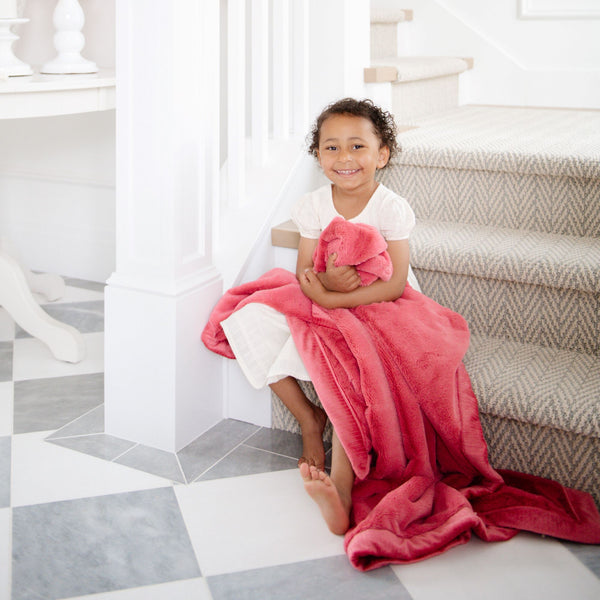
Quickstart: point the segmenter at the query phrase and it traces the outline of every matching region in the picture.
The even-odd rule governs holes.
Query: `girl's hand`
[[[328,258],[326,265],[326,272],[318,274],[319,279],[326,289],[332,291],[345,293],[350,292],[360,287],[361,281],[356,269],[354,266],[344,265],[337,267],[334,262],[337,258],[337,254],[333,252]]]
[[[312,301],[326,308],[329,308],[328,301],[330,293],[324,286],[315,272],[311,269],[308,269],[300,275],[299,280],[302,291]]]

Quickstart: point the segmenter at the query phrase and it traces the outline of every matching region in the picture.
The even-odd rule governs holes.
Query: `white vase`
[[[85,22],[85,16],[78,0],[59,0],[53,14],[53,21],[56,31],[54,38],[54,45],[57,52],[56,58],[42,66],[41,72],[51,74],[69,74],[94,73],[99,70],[95,63],[82,57],[81,52],[85,44],[85,39],[81,30]]]

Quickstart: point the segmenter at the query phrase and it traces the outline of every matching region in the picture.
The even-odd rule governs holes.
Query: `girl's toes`
[[[305,481],[309,481],[312,480],[311,468],[309,466],[306,462],[304,462],[299,465],[300,473],[302,477]]]

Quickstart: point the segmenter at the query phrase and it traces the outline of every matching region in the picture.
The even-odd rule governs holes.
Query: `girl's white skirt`
[[[294,343],[286,318],[283,314],[266,305],[258,303],[250,303],[231,315],[221,323],[232,350],[243,372],[253,387],[258,389],[288,376],[307,381],[311,380]]]

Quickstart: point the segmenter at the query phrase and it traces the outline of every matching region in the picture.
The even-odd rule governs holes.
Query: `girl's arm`
[[[354,266],[342,266],[336,267],[334,263],[337,256],[335,253],[328,257],[326,271],[318,273],[316,275],[327,291],[348,292],[357,289],[360,285],[360,278]],[[313,254],[318,244],[318,239],[312,239],[301,237],[298,249],[298,253],[296,273],[298,280],[304,274],[307,269],[313,270]]]
[[[361,305],[384,301],[394,301],[402,295],[407,281],[409,261],[409,245],[408,240],[389,241],[387,250],[392,261],[393,273],[390,281],[377,280],[369,286],[362,286],[347,292],[332,291],[327,289],[312,269],[312,252],[307,263],[305,255],[301,261],[302,237],[301,239],[297,267],[297,274],[302,290],[310,299],[326,308],[351,308]],[[318,240],[308,240],[314,242],[313,252]]]

